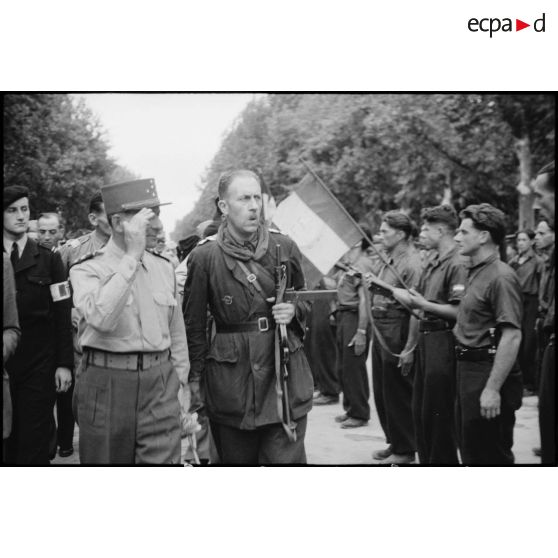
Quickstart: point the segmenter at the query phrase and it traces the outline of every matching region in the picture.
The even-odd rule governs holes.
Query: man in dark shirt
[[[413,379],[410,373],[412,348],[409,344],[409,312],[391,297],[383,294],[373,294],[372,315],[375,327],[374,332],[372,354],[372,372],[374,399],[380,422],[386,436],[388,448],[373,452],[373,458],[384,464],[404,464],[413,462],[416,449],[411,403]],[[413,245],[410,239],[414,227],[409,217],[404,213],[397,211],[390,211],[384,215],[380,230],[380,234],[390,267],[382,262],[378,274],[378,278],[392,287],[402,287],[400,277],[411,288],[417,288],[421,270],[421,262],[420,255]]]
[[[395,298],[421,311],[422,320],[411,316],[411,343],[416,344],[413,395],[413,413],[418,453],[421,464],[458,464],[454,419],[455,395],[455,341],[451,330],[455,323],[458,306],[464,294],[466,277],[465,258],[459,254],[454,238],[458,220],[454,209],[446,204],[424,210],[420,238],[423,246],[433,252],[426,264],[419,283],[418,292],[399,289],[394,290]]]
[[[552,249],[549,255],[547,267],[544,280],[541,284],[541,291],[540,300],[546,310],[541,318],[542,324],[541,328],[544,335],[548,340],[543,354],[539,390],[539,420],[541,443],[541,463],[550,465],[557,463],[556,448],[556,433],[555,348],[555,250],[552,242]],[[535,182],[536,207],[540,210],[541,216],[545,219],[553,232],[555,225],[555,176],[554,161],[541,169]]]
[[[302,339],[307,306],[305,302],[273,304],[275,292],[274,273],[276,246],[280,244],[280,256],[287,273],[287,286],[299,290],[305,287],[300,251],[293,241],[277,231],[269,230],[261,223],[262,195],[259,178],[252,171],[238,170],[224,173],[219,180],[219,204],[226,218],[215,237],[209,237],[190,253],[183,305],[191,365],[189,378],[194,411],[205,403],[220,460],[224,464],[306,463],[304,443],[308,413],[312,406],[313,378],[302,347]],[[281,405],[275,355],[275,324],[287,325],[290,370],[288,380],[290,414],[296,428],[296,441],[291,441],[283,428],[282,421],[285,417]],[[216,336],[208,343],[206,328],[208,308],[215,322]]]
[[[458,438],[462,462],[466,464],[500,465],[513,464],[514,458],[512,451],[515,411],[521,406],[522,388],[520,372],[515,366],[521,340],[522,307],[521,288],[514,270],[500,259],[499,252],[505,239],[505,218],[503,212],[488,204],[470,205],[460,213],[461,222],[455,238],[461,254],[470,258],[465,294],[459,306],[454,332],[457,343],[457,416]]]
[[[527,229],[517,233],[516,239],[518,255],[509,261],[509,265],[517,272],[523,297],[522,340],[519,355],[519,363],[523,378],[523,382],[527,395],[533,395],[535,388],[536,359],[533,357],[536,353],[536,335],[535,331],[538,308],[538,292],[543,269],[543,263],[540,257],[536,255],[533,249],[535,234],[533,230]]]

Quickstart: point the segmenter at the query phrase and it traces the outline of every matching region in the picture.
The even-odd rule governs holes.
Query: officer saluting
[[[499,253],[505,238],[504,213],[489,204],[470,205],[460,213],[461,222],[455,238],[462,255],[471,257],[464,297],[458,309],[455,329],[457,365],[458,440],[463,464],[513,464],[514,458],[512,451],[515,410],[521,406],[522,389],[521,374],[515,364],[521,340],[522,306],[521,288],[514,270],[500,259]]]
[[[153,244],[162,226],[159,216],[159,203],[153,178],[105,186],[101,191],[112,232],[112,236],[105,248],[70,269],[70,277],[74,292],[74,303],[85,323],[79,339],[84,352],[81,375],[77,383],[77,416],[80,429],[79,459],[84,463],[179,463],[181,431],[179,393],[180,383],[185,386],[189,367],[188,352],[183,320],[177,305],[173,267],[166,259],[146,251],[146,247]]]

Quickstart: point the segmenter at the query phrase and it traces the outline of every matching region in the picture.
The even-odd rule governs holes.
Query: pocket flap
[[[158,291],[153,292],[153,297],[156,303],[160,305],[171,306],[176,306],[177,302],[175,298],[169,293]]]
[[[222,335],[220,334],[215,337],[214,341],[209,350],[207,357],[207,359],[211,359],[220,362],[236,363],[238,360],[238,350],[233,335],[226,334]]]
[[[52,281],[50,276],[27,276],[29,282],[37,284],[42,286],[46,286],[50,285]]]

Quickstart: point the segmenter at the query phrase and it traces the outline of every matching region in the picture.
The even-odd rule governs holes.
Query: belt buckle
[[[247,277],[248,282],[250,283],[254,283],[256,280],[257,279],[255,274],[254,273],[250,273]]]
[[[259,318],[258,319],[258,330],[261,332],[265,332],[269,330],[269,325],[268,318],[266,317],[261,317]]]

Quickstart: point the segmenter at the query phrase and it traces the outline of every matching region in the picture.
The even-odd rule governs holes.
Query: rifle
[[[371,279],[372,285],[369,290],[372,290],[378,294],[381,294],[385,296],[389,296],[393,298],[393,293],[394,287],[385,282],[371,273]],[[358,278],[362,278],[362,274],[356,269],[351,266],[338,262],[335,266]],[[409,306],[401,302],[399,302],[407,311],[417,319],[421,319],[421,317]]]
[[[281,418],[283,427],[290,441],[294,443],[297,439],[296,428],[296,423],[291,420],[288,389],[289,361],[290,353],[288,343],[286,324],[277,324],[275,335],[275,356],[276,378],[276,386],[278,397],[278,408]],[[275,301],[276,304],[284,302],[284,296],[286,288],[286,268],[281,262],[280,244],[276,244],[276,264],[274,268],[276,294]]]

